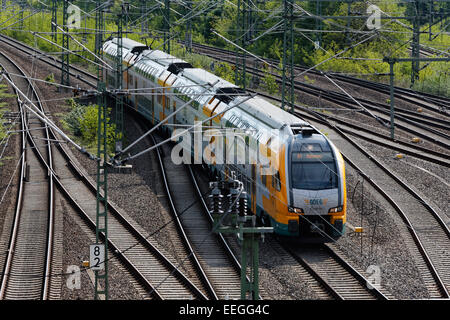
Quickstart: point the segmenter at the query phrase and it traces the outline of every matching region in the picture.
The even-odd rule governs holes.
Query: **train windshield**
[[[294,152],[292,155],[291,169],[292,177],[292,188],[297,189],[314,190],[338,188],[338,179],[335,162],[331,152]]]

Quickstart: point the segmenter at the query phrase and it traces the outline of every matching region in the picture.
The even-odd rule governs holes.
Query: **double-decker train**
[[[325,242],[337,239],[344,233],[346,218],[346,183],[344,161],[339,151],[330,140],[313,126],[296,116],[287,112],[258,96],[250,97],[245,91],[233,84],[202,69],[194,68],[190,63],[158,50],[151,50],[146,45],[124,37],[122,41],[123,69],[123,88],[127,93],[128,102],[136,111],[155,125],[161,122],[166,133],[170,134],[182,127],[190,126],[199,121],[203,122],[200,131],[207,135],[201,138],[201,153],[205,148],[205,141],[210,146],[208,162],[202,158],[205,167],[212,173],[225,178],[233,171],[238,179],[243,182],[251,211],[259,217],[264,224],[272,226],[276,234],[316,242]],[[117,55],[117,37],[103,43],[104,60],[114,67]],[[104,77],[107,88],[115,89],[115,71],[104,69]],[[198,158],[199,154],[194,137],[185,149],[191,158]],[[237,138],[231,139],[231,135],[225,136],[224,132],[233,132]],[[218,159],[229,159],[228,154],[232,154],[232,161],[218,161]],[[219,143],[219,136],[225,138],[223,143]],[[183,106],[175,116],[170,115]]]

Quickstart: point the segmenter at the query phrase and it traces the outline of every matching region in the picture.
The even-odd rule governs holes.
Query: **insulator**
[[[223,202],[223,196],[219,188],[216,187],[211,191],[211,195],[209,195],[209,208],[211,213],[214,214],[223,214],[222,206]]]
[[[244,191],[242,191],[239,197],[239,215],[241,216],[245,216],[247,215],[248,207],[247,193]]]
[[[231,188],[229,194],[227,195],[228,199],[229,209],[230,213],[235,215],[239,214],[239,203],[238,199],[240,191],[239,189],[235,188]]]

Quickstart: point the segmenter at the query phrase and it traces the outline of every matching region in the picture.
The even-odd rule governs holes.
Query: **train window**
[[[338,179],[335,162],[331,152],[300,152],[302,153],[292,152],[291,167],[292,187],[296,189],[315,190],[337,188]]]
[[[281,189],[281,184],[279,171],[277,171],[272,177],[272,186],[278,191],[282,190]]]
[[[186,89],[183,95],[182,94],[182,99],[186,102],[188,102],[190,99],[188,95],[187,96],[187,92]]]
[[[170,101],[169,97],[165,96],[165,107],[169,109],[170,109]]]

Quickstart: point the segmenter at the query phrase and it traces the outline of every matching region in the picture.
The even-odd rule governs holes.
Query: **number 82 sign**
[[[91,270],[95,271],[102,270],[104,269],[105,253],[105,248],[104,244],[92,244],[94,245],[90,245],[90,266]]]

